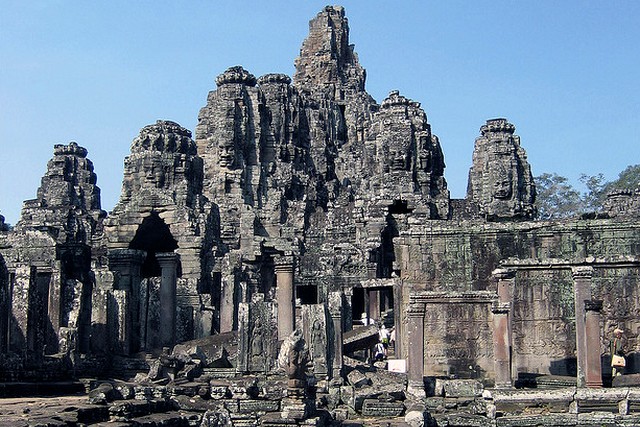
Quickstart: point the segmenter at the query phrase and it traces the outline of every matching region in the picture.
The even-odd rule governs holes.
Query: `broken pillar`
[[[601,337],[600,322],[601,312],[603,304],[603,300],[584,300],[585,314],[586,342],[585,379],[586,386],[592,388],[599,388],[603,386],[602,377],[602,369],[600,357],[601,349]]]
[[[593,267],[587,266],[572,267],[572,275],[574,283],[576,332],[577,362],[577,387],[586,387],[586,381],[585,377],[586,373],[587,347],[587,339],[585,321],[585,300],[591,300],[591,282],[593,274]]]

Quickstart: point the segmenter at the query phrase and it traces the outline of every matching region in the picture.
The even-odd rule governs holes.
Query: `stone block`
[[[352,386],[358,388],[362,387],[371,383],[371,381],[365,374],[355,369],[347,374],[347,379]]]
[[[442,389],[444,396],[449,397],[478,397],[482,395],[483,387],[479,381],[473,380],[459,380],[456,379],[452,380],[436,380],[436,390]],[[438,381],[442,381],[442,386],[438,386]]]
[[[364,399],[362,406],[362,415],[369,417],[397,417],[403,414],[405,408],[403,403],[398,401],[387,402],[376,399]]]
[[[280,410],[280,402],[273,400],[239,400],[239,413],[258,413],[275,412]]]

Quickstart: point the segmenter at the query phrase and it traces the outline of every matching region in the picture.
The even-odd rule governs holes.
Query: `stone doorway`
[[[177,281],[181,274],[179,256],[175,253],[178,245],[167,224],[161,219],[157,213],[153,212],[143,220],[130,244],[128,249],[143,251],[147,254],[140,268],[140,278],[139,295],[134,295],[134,300],[138,298],[138,308],[137,323],[134,328],[139,329],[140,349],[149,350],[172,345],[176,342],[177,300]]]
[[[167,224],[161,219],[157,213],[153,212],[143,220],[135,234],[134,238],[129,245],[129,249],[144,250],[147,255],[141,267],[141,275],[143,278],[156,277],[160,277],[162,273],[160,265],[156,256],[157,253],[167,253],[174,252],[178,247],[177,241],[174,238]]]

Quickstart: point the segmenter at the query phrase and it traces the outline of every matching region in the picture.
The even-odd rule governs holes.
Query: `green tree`
[[[596,212],[600,210],[608,192],[607,187],[610,184],[606,182],[603,174],[599,172],[599,174],[591,176],[582,173],[579,179],[586,187],[587,191],[581,194],[581,212]]]
[[[544,173],[534,179],[536,186],[536,206],[538,214],[538,218],[544,220],[569,218],[578,215],[582,210],[582,202],[580,194],[569,182],[567,178],[554,173]]]
[[[640,186],[640,164],[636,165],[631,165],[621,172],[616,180],[606,184],[605,191],[622,190],[627,189],[634,190]]]
[[[562,219],[600,211],[607,196],[610,191],[640,188],[640,165],[631,165],[621,172],[616,180],[607,183],[603,174],[591,175],[581,174],[580,181],[587,189],[581,193],[572,186],[567,178],[554,173],[545,173],[535,178],[537,194],[536,203],[539,219]]]

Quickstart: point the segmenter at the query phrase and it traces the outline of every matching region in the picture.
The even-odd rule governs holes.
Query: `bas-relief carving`
[[[316,305],[304,305],[302,309],[303,330],[305,339],[311,358],[313,365],[313,371],[317,378],[322,378],[328,374],[328,333],[329,329],[326,310],[324,304],[318,304]]]
[[[491,363],[493,363],[493,345],[490,304],[467,304],[455,302],[457,303],[426,304],[425,315],[425,366],[428,373],[433,374],[440,373],[449,374],[449,367],[454,366],[459,370],[465,370],[465,375],[472,375],[472,372],[466,372],[471,365],[474,371],[479,367],[486,371],[492,371]]]

